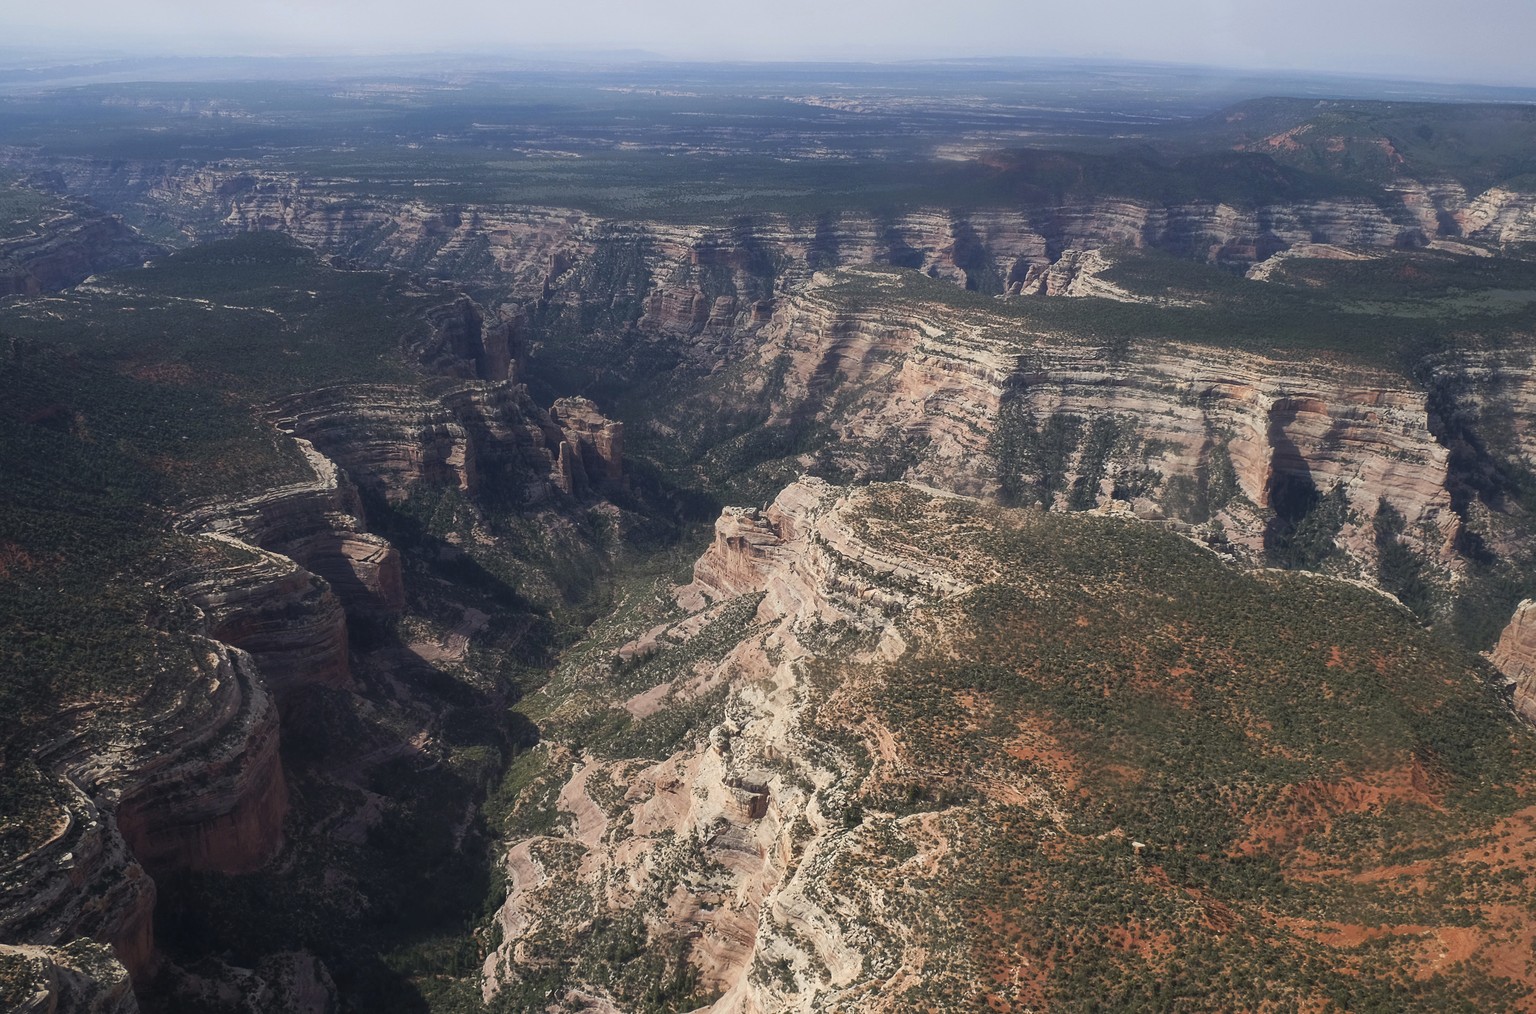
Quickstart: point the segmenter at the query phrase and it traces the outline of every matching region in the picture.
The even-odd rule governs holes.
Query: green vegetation
[[[1242,103],[1172,133],[1193,144],[1226,149],[1236,145],[1267,154],[1293,169],[1335,178],[1380,182],[1399,176],[1456,179],[1474,191],[1536,171],[1536,107],[1520,104],[1454,104],[1419,102],[1265,98]]]
[[[1536,271],[1531,263],[1426,252],[1396,253],[1368,262],[1291,260],[1269,285],[1247,281],[1216,267],[1153,251],[1110,251],[1115,264],[1103,277],[1137,294],[1193,300],[1194,305],[1154,305],[1091,297],[1065,299],[1017,298],[1000,301],[912,271],[876,267],[845,271],[828,293],[852,309],[873,311],[917,304],[937,304],[970,313],[1003,329],[1016,329],[1022,344],[1038,339],[1092,342],[1112,351],[1123,343],[1146,344],[1176,341],[1286,356],[1335,356],[1344,365],[1386,369],[1414,377],[1429,357],[1458,348],[1498,347],[1536,329]],[[1379,278],[1397,278],[1397,287],[1371,288]]]
[[[1377,579],[1383,589],[1393,594],[1417,615],[1427,618],[1436,603],[1437,591],[1424,556],[1401,541],[1406,525],[1404,517],[1383,498],[1379,502],[1373,525],[1374,540],[1378,555]]]
[[[1536,740],[1507,714],[1480,666],[1452,643],[1424,632],[1401,610],[1365,590],[1304,575],[1242,574],[1181,539],[1133,524],[1068,514],[1006,514],[960,501],[916,513],[895,502],[908,492],[875,488],[868,532],[949,556],[981,553],[998,576],[968,595],[912,619],[910,654],[861,677],[858,702],[900,737],[904,777],[868,792],[862,807],[901,813],[948,803],[969,858],[917,892],[912,922],[942,927],[958,912],[970,925],[971,981],[1005,982],[1027,957],[1035,1000],[1063,1009],[1285,1009],[1323,1002],[1347,1009],[1488,1009],[1521,1003],[1526,989],[1476,964],[1415,976],[1410,937],[1388,935],[1381,946],[1334,944],[1297,926],[1469,926],[1516,947],[1525,938],[1502,922],[1501,905],[1522,905],[1531,872],[1519,854],[1464,878],[1464,865],[1524,803],[1536,757]],[[988,786],[1045,786],[1068,811],[1063,824],[1025,808],[964,804]],[[1425,862],[1422,876],[1371,876],[1371,870]],[[851,676],[832,665],[831,687]],[[946,637],[927,647],[930,624]]]

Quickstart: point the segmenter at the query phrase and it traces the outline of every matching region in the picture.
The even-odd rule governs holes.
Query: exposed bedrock
[[[255,659],[267,683],[280,702],[293,691],[306,686],[351,687],[346,616],[339,599],[326,581],[282,556],[237,543],[231,547],[233,560],[224,566],[188,574],[174,581],[175,590],[204,613],[207,635],[248,652]]]
[[[324,579],[348,611],[360,615],[394,615],[403,608],[404,597],[399,554],[387,541],[364,530],[362,505],[356,490],[334,463],[305,440],[297,441],[315,475],[312,480],[278,488],[242,501],[209,503],[186,513],[178,527],[191,534],[214,534],[286,557],[303,569]],[[310,600],[316,612],[323,614],[328,610],[321,597]],[[324,616],[308,621],[311,626],[324,627]]]
[[[11,1014],[136,1014],[139,1009],[127,973],[108,948],[89,940],[78,940],[62,946],[0,945],[0,965],[12,995],[23,997]]]
[[[392,499],[403,498],[414,484],[450,485],[472,495],[487,487],[534,502],[548,498],[556,488],[568,493],[584,491],[587,481],[616,481],[622,474],[622,427],[603,418],[585,399],[565,399],[551,413],[537,409],[522,386],[504,382],[461,381],[430,395],[413,388],[365,384],[331,388],[290,397],[274,406],[271,415],[279,427],[315,444],[358,483]],[[562,466],[561,444],[572,447]]]
[[[846,473],[869,478],[905,478],[964,493],[1038,499],[1055,508],[1090,509],[1119,503],[1144,515],[1200,525],[1219,519],[1233,542],[1259,551],[1273,494],[1293,485],[1323,496],[1338,488],[1349,508],[1337,542],[1366,573],[1376,558],[1371,520],[1383,500],[1406,518],[1404,538],[1433,560],[1446,564],[1459,521],[1447,488],[1449,453],[1431,431],[1426,394],[1396,374],[1169,343],[1136,347],[1114,358],[1100,348],[1011,331],[1006,325],[930,308],[854,310],[811,296],[784,301],[774,321],[759,334],[762,374],[783,378],[772,396],[771,427],[814,417],[832,432],[824,456]]]
[[[0,239],[0,297],[17,294],[32,295],[73,285],[96,273],[139,264],[161,250],[130,229],[119,217],[81,211],[67,211],[52,216],[25,235]]]
[[[584,398],[563,398],[556,401],[548,413],[562,435],[556,471],[555,482],[564,493],[571,494],[583,491],[593,483],[615,485],[623,482],[623,424],[609,420],[600,413],[594,403]]]
[[[1514,708],[1528,721],[1536,725],[1536,600],[1527,599],[1519,604],[1490,655],[1490,661],[1509,681],[1512,691]]]
[[[38,764],[62,776],[68,792],[50,838],[6,869],[0,899],[0,936],[48,946],[84,937],[109,944],[135,979],[148,978],[156,967],[152,920],[156,891],[150,875],[192,870],[238,873],[259,867],[280,848],[288,795],[278,757],[277,712],[249,655],[208,639],[190,673],[164,673],[148,706],[115,716],[76,715],[72,727],[36,749]]]
[[[466,296],[428,311],[427,322],[431,329],[427,337],[414,347],[418,360],[431,371],[442,375],[493,381],[515,380],[520,352],[516,321],[487,321],[481,308]]]
[[[194,689],[207,698],[190,703],[194,712],[185,716],[189,735],[187,759],[163,758],[154,752],[160,744],[147,742],[137,784],[122,790],[116,815],[118,825],[133,854],[151,875],[187,870],[233,873],[255,870],[273,855],[282,840],[282,825],[287,808],[287,791],[278,756],[278,716],[251,657],[210,641],[206,682]]]
[[[1505,349],[1458,354],[1429,364],[1426,371],[1434,431],[1451,452],[1451,487],[1459,509],[1477,509],[1474,503],[1500,513],[1509,510],[1508,498],[1519,486],[1519,476],[1536,464],[1536,364],[1529,350]],[[1485,526],[1480,535],[1501,556],[1517,550],[1518,535],[1504,526]]]
[[[858,899],[828,897],[819,881],[831,858],[857,839],[839,812],[858,778],[847,758],[805,726],[820,706],[805,673],[829,630],[859,631],[871,646],[867,659],[895,658],[905,646],[892,617],[973,589],[975,564],[874,537],[857,507],[872,494],[802,478],[762,510],[727,509],[717,523],[715,540],[695,564],[694,581],[673,591],[687,615],[651,638],[651,651],[677,651],[735,600],[762,596],[745,638],[718,661],[691,666],[668,688],[681,704],[699,687],[730,687],[729,704],[709,734],[660,762],[576,759],[557,805],[574,816],[567,829],[516,843],[508,853],[509,895],[498,915],[504,942],[485,962],[487,998],[509,980],[529,973],[526,941],[564,929],[571,897],[595,896],[612,919],[628,912],[640,917],[654,941],[681,935],[702,988],[721,994],[710,1009],[722,1012],[800,1010],[859,981],[883,980],[906,956],[879,943],[870,912]],[[921,494],[908,502],[920,511],[945,502]],[[600,781],[625,788],[621,795],[588,791]],[[695,840],[696,852],[675,847]],[[776,965],[782,975],[761,974]]]
[[[372,266],[399,268],[483,287],[523,301],[550,300],[604,313],[625,306],[619,316],[653,332],[724,337],[767,316],[777,295],[800,290],[813,271],[843,265],[891,264],[910,268],[988,293],[1031,291],[1064,251],[1119,245],[1156,248],[1199,259],[1249,264],[1301,243],[1344,247],[1402,247],[1444,238],[1502,244],[1536,240],[1536,194],[1499,186],[1471,196],[1455,183],[1399,179],[1374,197],[1346,197],[1243,206],[1204,201],[1162,202],[1106,196],[1030,206],[954,212],[931,208],[886,215],[851,212],[806,216],[759,214],[714,226],[612,221],[574,210],[493,205],[441,205],[356,197],[303,178],[241,163],[99,162],[82,159],[45,160],[12,150],[6,160],[45,182],[87,195],[144,221],[176,223],[189,237],[204,238],[238,231],[280,230],[316,249]],[[501,340],[496,336],[476,350],[470,327],[458,358],[475,360],[479,377],[500,379]]]

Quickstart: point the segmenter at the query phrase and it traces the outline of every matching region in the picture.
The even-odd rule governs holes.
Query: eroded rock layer
[[[1001,496],[1057,509],[1122,509],[1207,533],[1215,526],[1240,550],[1262,557],[1275,498],[1300,488],[1318,497],[1336,490],[1349,509],[1341,514],[1337,545],[1360,573],[1373,574],[1377,550],[1372,521],[1383,502],[1406,518],[1403,537],[1437,566],[1448,566],[1459,519],[1447,487],[1449,452],[1431,429],[1429,395],[1396,374],[1170,343],[1134,347],[1112,358],[1103,348],[1018,330],[994,318],[908,305],[869,310],[813,294],[786,301],[759,336],[757,377],[774,379],[755,393],[773,405],[768,426],[789,426],[810,416],[831,430],[826,459],[846,473],[868,478],[905,478],[972,495]]]
[[[188,870],[242,872],[263,864],[280,846],[288,796],[277,752],[277,712],[250,656],[208,639],[192,674],[166,674],[159,683],[162,699],[113,723],[110,743],[99,743],[103,724],[78,715],[76,727],[35,751],[39,765],[64,777],[70,794],[51,837],[7,870],[0,928],[8,939],[47,944],[86,936],[109,944],[135,979],[149,976],[155,965],[152,917],[156,890],[149,873]]]
[[[1536,600],[1526,599],[1519,604],[1490,655],[1490,660],[1511,684],[1513,704],[1517,711],[1529,721],[1536,723]]]
[[[809,218],[765,213],[720,226],[683,226],[654,222],[616,222],[565,209],[431,204],[360,198],[328,184],[234,162],[210,165],[54,159],[40,165],[16,151],[10,160],[43,181],[85,193],[151,221],[172,220],[190,236],[207,237],[239,230],[282,230],[309,246],[354,260],[479,285],[524,300],[549,300],[590,307],[636,306],[644,331],[723,339],[768,315],[778,294],[799,291],[814,270],[884,263],[907,267],[981,291],[1000,293],[1068,291],[1076,266],[1057,264],[1063,253],[1121,245],[1162,249],[1183,256],[1247,265],[1297,245],[1388,248],[1461,241],[1498,245],[1536,240],[1534,195],[1500,186],[1472,196],[1454,183],[1399,179],[1380,196],[1301,200],[1244,207],[1209,201],[1157,202],[1109,195],[1014,209],[982,209],[961,214],[927,208],[883,217],[852,211]],[[504,345],[501,334],[470,354],[486,377],[503,375]]]
[[[1162,989],[1142,950],[1115,944],[1146,930],[1176,963],[1186,943],[1165,927],[1302,972],[1285,986],[1298,994],[1351,987],[1363,975],[1376,989],[1423,989],[1446,944],[1466,934],[1480,942],[1474,960],[1522,996],[1528,973],[1493,956],[1511,926],[1502,900],[1427,907],[1412,877],[1402,877],[1395,852],[1367,846],[1351,830],[1409,811],[1427,818],[1454,803],[1446,787],[1455,776],[1415,747],[1449,695],[1491,721],[1500,742],[1526,742],[1522,733],[1501,722],[1479,672],[1436,644],[1397,608],[1357,587],[1298,574],[1240,575],[1207,552],[1125,520],[999,510],[901,483],[850,490],[803,478],[762,509],[727,509],[694,569],[693,581],[673,590],[680,610],[615,653],[622,663],[590,669],[579,659],[557,678],[557,689],[578,694],[596,681],[607,695],[554,706],[551,725],[596,737],[593,709],[608,709],[626,730],[610,738],[538,747],[537,773],[521,806],[547,808],[542,831],[518,835],[508,845],[506,895],[485,969],[486,997],[522,997],[562,960],[562,991],[535,994],[554,1010],[630,1009],[633,990],[689,982],[694,1005],[719,1012],[955,1009],[995,997],[997,1008],[1048,1007],[1084,995],[1074,969],[1119,968],[1094,989]],[[1485,861],[1491,835],[1528,841],[1528,807],[1507,797],[1489,825],[1463,813],[1415,870],[1451,870]],[[1355,925],[1354,894],[1311,891],[1320,876],[1363,867],[1389,910],[1422,918],[1378,930],[1397,950],[1384,960],[1335,928]],[[1342,760],[1330,742],[1336,733],[1352,740],[1358,717],[1325,700],[1299,702],[1292,695],[1323,682],[1327,693],[1379,695],[1392,687],[1378,715],[1412,713],[1412,727],[1387,724],[1370,756]],[[1199,774],[1251,749],[1255,758],[1287,743],[1284,763],[1245,789],[1242,803],[1190,789],[1191,763]],[[1246,857],[1294,887],[1296,901],[1226,881]],[[1211,1007],[1244,1009],[1258,1000],[1246,983],[1199,987]],[[697,729],[650,753],[641,743],[679,715],[697,715]],[[629,982],[623,958],[631,947],[656,958],[644,980]],[[1218,583],[1165,588],[1169,566]],[[1325,728],[1270,724],[1304,706]],[[1167,722],[1205,732],[1183,746],[1169,746]],[[1137,797],[1151,809],[1094,809],[1102,799]],[[1511,881],[1529,882],[1519,859],[1495,859]],[[1072,892],[1080,877],[1104,902],[1085,906]],[[1190,838],[1220,843],[1208,870]],[[1322,856],[1295,848],[1295,841],[1327,842]]]

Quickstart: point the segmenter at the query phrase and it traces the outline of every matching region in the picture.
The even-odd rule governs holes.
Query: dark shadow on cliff
[[[440,984],[470,982],[483,956],[475,932],[499,906],[505,893],[496,856],[501,836],[482,811],[511,760],[539,742],[538,727],[512,708],[526,691],[540,683],[562,641],[563,624],[472,557],[428,530],[420,520],[372,497],[370,526],[391,540],[404,556],[409,617],[473,606],[493,618],[476,640],[490,660],[469,666],[432,654],[433,644],[410,643],[411,624],[373,612],[348,611],[352,688],[306,687],[283,701],[282,758],[292,800],[284,850],[268,868],[248,876],[184,875],[162,883],[155,930],[162,947],[178,966],[194,970],[211,957],[236,968],[253,968],[279,952],[303,951],[318,957],[334,982],[342,1011],[429,1011]],[[149,1010],[186,1010],[184,993],[146,1002]]]
[[[1342,484],[1324,494],[1317,486],[1303,454],[1288,434],[1288,427],[1295,421],[1301,406],[1291,401],[1280,401],[1271,409],[1268,436],[1271,452],[1271,474],[1266,492],[1271,515],[1264,532],[1265,555],[1270,564],[1290,569],[1315,569],[1336,552],[1335,540],[1342,529],[1348,507]]]

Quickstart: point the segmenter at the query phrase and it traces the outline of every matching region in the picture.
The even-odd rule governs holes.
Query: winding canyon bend
[[[1105,175],[1106,156],[968,146],[966,196],[869,207],[635,214],[488,199],[432,200],[274,157],[106,157],[47,141],[0,150],[20,219],[0,237],[6,474],[17,477],[0,533],[8,660],[37,679],[11,687],[0,911],[5,995],[24,1010],[686,1010],[1231,1009],[1531,1009],[1536,769],[1536,584],[1536,346],[1535,191],[1508,174],[1380,147],[1394,116],[1502,116],[1502,111],[1243,105],[1197,122],[1216,139],[1193,155],[1156,162],[1161,193]]]

